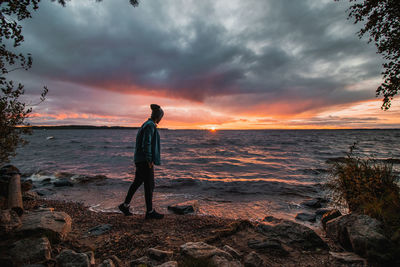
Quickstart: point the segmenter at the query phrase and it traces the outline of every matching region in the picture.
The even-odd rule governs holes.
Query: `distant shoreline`
[[[95,130],[99,129],[116,130],[136,130],[141,127],[125,126],[104,126],[82,125],[58,125],[56,126],[24,126],[20,128],[30,128],[36,130],[36,129],[55,130],[64,129],[71,130],[78,129],[76,130],[87,129],[91,129]],[[280,129],[275,129],[216,129],[216,131],[248,131],[246,130],[253,131],[348,131],[348,130],[361,131],[378,130],[376,131],[385,130],[400,130],[400,128],[358,128],[350,129],[352,128],[346,129],[317,129],[319,128],[313,129]],[[209,129],[180,129],[158,128],[161,130],[192,130],[209,131]]]

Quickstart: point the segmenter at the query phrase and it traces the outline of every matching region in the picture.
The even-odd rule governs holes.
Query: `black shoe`
[[[129,206],[125,206],[123,202],[122,205],[121,203],[118,207],[121,212],[126,216],[130,216],[133,215],[129,210]]]
[[[159,213],[158,213],[153,209],[152,211],[148,212],[146,212],[145,220],[146,219],[160,219],[164,218],[164,215]]]

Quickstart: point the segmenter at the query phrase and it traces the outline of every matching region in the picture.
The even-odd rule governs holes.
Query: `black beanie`
[[[152,111],[151,118],[153,119],[157,119],[161,120],[162,116],[163,118],[164,113],[160,106],[156,104],[151,104],[150,106]]]

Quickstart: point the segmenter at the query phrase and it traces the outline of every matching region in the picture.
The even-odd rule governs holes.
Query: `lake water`
[[[344,156],[348,149],[354,142],[358,142],[359,152],[362,156],[373,156],[381,159],[400,158],[400,130],[218,130],[214,132],[202,130],[160,130],[162,165],[155,167],[156,186],[154,204],[158,210],[165,212],[168,205],[187,201],[196,201],[200,209],[198,213],[233,218],[261,219],[267,215],[273,215],[293,219],[298,212],[314,212],[301,204],[305,199],[325,196],[322,185],[327,180],[329,165],[326,160]],[[11,162],[37,183],[46,178],[55,179],[56,173],[63,172],[84,175],[105,175],[110,178],[107,182],[49,190],[53,193],[47,197],[83,202],[94,210],[109,211],[116,211],[116,207],[123,199],[133,178],[134,171],[133,154],[137,130],[111,130],[107,129],[85,130],[41,130],[34,130],[34,134],[26,138],[31,142],[18,150],[18,156]],[[132,208],[135,213],[144,213],[143,189],[139,189],[132,202]],[[400,166],[396,163],[394,167],[397,172]]]

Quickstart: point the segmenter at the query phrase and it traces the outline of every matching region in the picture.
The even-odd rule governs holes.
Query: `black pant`
[[[124,203],[129,204],[131,201],[133,196],[142,183],[144,183],[144,191],[145,195],[146,207],[147,211],[151,211],[153,209],[152,206],[152,199],[154,187],[154,168],[150,168],[147,162],[142,162],[144,163],[136,163],[135,179],[134,180],[132,184],[131,184]]]

